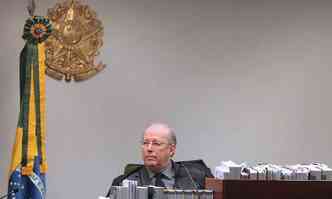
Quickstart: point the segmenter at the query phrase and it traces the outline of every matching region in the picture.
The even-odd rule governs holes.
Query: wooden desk
[[[214,190],[214,199],[332,199],[332,181],[271,181],[237,180],[219,180],[212,178],[206,178],[206,189]]]

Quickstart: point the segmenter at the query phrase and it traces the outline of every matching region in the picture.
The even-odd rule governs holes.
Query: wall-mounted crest
[[[96,14],[88,5],[84,5],[75,0],[66,0],[65,2],[56,4],[54,8],[49,9],[47,14],[52,23],[53,28],[53,32],[46,42],[46,74],[54,79],[61,80],[64,78],[68,82],[72,80],[78,81],[87,79],[93,76],[98,72],[105,68],[105,65],[101,63],[95,65],[94,61],[96,56],[99,54],[99,50],[103,44],[102,38],[103,36],[103,27],[101,21],[96,18]]]

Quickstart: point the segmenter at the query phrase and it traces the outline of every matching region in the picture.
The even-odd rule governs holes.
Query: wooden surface
[[[206,178],[206,189],[214,190],[214,199],[332,199],[332,181],[274,181],[240,180],[219,180],[212,178]]]

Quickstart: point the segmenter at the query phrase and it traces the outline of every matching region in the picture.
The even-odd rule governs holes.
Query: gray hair
[[[169,130],[168,131],[167,139],[170,145],[171,144],[177,145],[175,144],[177,144],[177,140],[176,135],[173,129],[171,129],[168,125],[160,123],[156,123],[151,125],[147,128],[148,130],[151,126],[156,125],[161,125]],[[144,137],[146,130],[143,132],[142,141],[144,140]]]

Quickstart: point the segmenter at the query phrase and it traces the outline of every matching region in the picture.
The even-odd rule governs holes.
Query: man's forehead
[[[157,139],[155,140],[163,139],[167,139],[167,137],[168,139],[167,134],[156,133],[150,132],[148,132],[144,134],[144,139]]]
[[[170,130],[171,129],[167,126],[162,124],[154,124],[150,126],[145,130],[144,135],[144,137],[165,137],[169,136]]]

